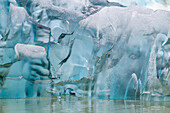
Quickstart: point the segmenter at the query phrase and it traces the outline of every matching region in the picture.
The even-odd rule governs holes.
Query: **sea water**
[[[150,102],[134,100],[114,100],[100,99],[96,99],[80,98],[73,96],[66,96],[60,99],[54,98],[42,98],[18,99],[0,99],[0,113],[169,113],[170,107],[170,102]]]

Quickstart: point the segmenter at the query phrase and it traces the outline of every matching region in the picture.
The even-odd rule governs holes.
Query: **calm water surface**
[[[114,100],[93,99],[78,98],[78,97],[71,96],[67,96],[61,99],[52,98],[32,99],[0,99],[0,113],[170,113],[170,102],[146,102],[134,101]]]

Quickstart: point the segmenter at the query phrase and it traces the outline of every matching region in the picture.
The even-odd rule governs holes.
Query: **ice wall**
[[[83,0],[79,1],[75,0],[70,1],[66,0],[59,1],[53,0],[31,0],[25,1],[17,0],[14,2],[4,0],[0,6],[4,11],[0,10],[0,14],[3,14],[7,16],[0,15],[2,19],[0,22],[1,40],[1,66],[0,70],[2,90],[0,94],[0,98],[15,98],[38,97],[50,97],[52,95],[60,96],[63,94],[74,94],[82,97],[86,96],[98,98],[119,99],[146,99],[145,96],[155,97],[154,96],[169,95],[170,84],[169,79],[170,45],[169,41],[170,35],[170,18],[169,20],[170,12],[161,10],[154,11],[150,9],[142,7],[145,3],[141,2],[140,6],[133,4],[126,7],[118,3],[113,2],[111,3],[104,0],[97,1],[93,0]],[[41,53],[43,50],[43,56]],[[9,24],[4,24],[5,22]]]

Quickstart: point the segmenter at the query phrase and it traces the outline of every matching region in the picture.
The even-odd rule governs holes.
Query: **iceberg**
[[[170,63],[170,18],[169,20],[170,13],[169,11],[161,10],[154,10],[144,7],[143,6],[151,0],[139,1],[138,5],[134,4],[128,5],[115,2],[109,2],[106,0],[101,0],[97,1],[93,0],[83,0],[79,1],[75,0],[64,0],[60,1],[54,0],[18,0],[14,1],[3,0],[0,6],[5,12],[0,11],[1,16],[0,27],[1,34],[0,51],[1,64],[0,65],[0,81],[1,89],[0,98],[17,98],[48,97],[55,96],[60,97],[69,94],[69,95],[73,94],[79,97],[86,97],[106,99],[132,99],[151,100],[161,96],[168,97],[170,86],[170,67],[169,69]],[[11,5],[4,5],[7,1]],[[2,16],[3,14],[7,16]]]

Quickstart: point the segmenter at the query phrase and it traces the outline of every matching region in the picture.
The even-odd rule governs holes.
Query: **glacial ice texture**
[[[55,96],[59,97],[66,94],[73,94],[80,97],[88,97],[114,99],[130,99],[153,100],[163,96],[164,101],[170,93],[170,68],[169,70],[170,62],[170,12],[162,10],[156,10],[156,11],[133,4],[129,6],[124,5],[114,2],[111,3],[104,0],[94,1],[96,0],[79,0],[81,1],[73,0],[16,0],[2,0],[0,3],[0,27],[0,69],[0,98],[17,98],[40,97],[48,97]]]
[[[168,0],[109,0],[107,1],[113,2],[117,2],[122,4],[123,5],[128,6],[133,3],[138,4],[140,6],[146,7],[151,9],[155,10],[159,9],[166,10],[170,11],[170,1]]]

